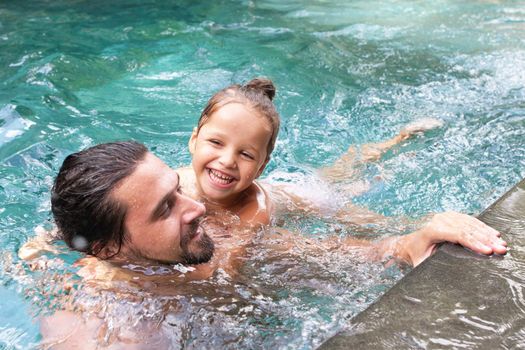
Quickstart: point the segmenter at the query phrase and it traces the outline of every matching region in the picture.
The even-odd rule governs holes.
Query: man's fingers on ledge
[[[486,255],[497,254],[504,255],[507,251],[507,243],[503,240],[497,237],[492,237],[482,236],[478,238],[474,236],[464,241],[462,245],[473,250],[475,252]]]
[[[503,245],[498,243],[496,244],[486,245],[480,242],[476,243],[476,247],[475,251],[486,255],[497,254],[502,255],[506,254],[507,250],[507,247]]]
[[[496,246],[494,249],[494,253],[497,254],[503,255],[507,253],[508,249],[505,243],[505,246],[503,245]]]
[[[475,242],[473,248],[474,251],[482,254],[489,255],[493,253],[493,248],[483,243],[478,241],[479,242]]]

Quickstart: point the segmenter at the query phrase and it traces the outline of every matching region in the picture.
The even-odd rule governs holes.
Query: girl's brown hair
[[[264,78],[256,78],[243,85],[235,84],[222,89],[211,97],[201,114],[197,127],[197,134],[201,127],[209,120],[210,116],[220,108],[230,103],[238,103],[247,104],[263,117],[270,123],[272,130],[272,134],[267,149],[267,158],[268,160],[274,148],[280,125],[280,117],[272,101],[276,92],[276,88],[271,80]]]

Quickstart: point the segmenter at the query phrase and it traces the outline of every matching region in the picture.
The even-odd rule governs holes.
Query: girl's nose
[[[235,168],[236,166],[235,156],[233,152],[228,150],[224,150],[219,159],[220,164],[227,168]]]
[[[196,219],[202,217],[206,212],[205,205],[197,201],[196,201],[189,197],[182,194],[179,201],[182,208],[182,220],[186,225],[192,222]]]

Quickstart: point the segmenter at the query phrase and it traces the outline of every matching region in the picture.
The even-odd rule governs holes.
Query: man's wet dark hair
[[[70,248],[93,255],[98,256],[108,244],[115,243],[118,250],[113,254],[117,254],[127,237],[124,222],[127,208],[110,197],[112,191],[122,180],[131,175],[138,165],[146,156],[148,149],[142,144],[132,141],[126,141],[101,144],[70,155],[65,158],[53,185],[51,197],[51,207],[55,222],[58,228],[58,238],[64,240]]]

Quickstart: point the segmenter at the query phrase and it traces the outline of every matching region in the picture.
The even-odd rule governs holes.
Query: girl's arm
[[[424,132],[442,126],[442,121],[431,118],[424,118],[407,125],[394,137],[385,141],[376,143],[366,144],[358,148],[355,146],[350,146],[346,153],[341,156],[333,165],[320,169],[320,173],[326,178],[332,181],[335,181],[349,178],[360,164],[379,160],[382,155],[396,145],[419,133]]]
[[[436,119],[426,118],[405,126],[399,134],[388,140],[378,143],[364,145],[359,149],[352,145],[333,165],[318,170],[322,177],[330,182],[336,182],[358,176],[356,172],[364,163],[377,160],[389,149],[416,134],[441,126],[442,122]],[[271,185],[271,195],[278,211],[313,213],[317,215],[327,211],[322,205],[291,191],[285,185]],[[366,208],[357,206],[350,203],[336,211],[335,216],[341,223],[356,225],[376,224],[382,226],[389,225],[393,219],[371,211]],[[343,191],[350,196],[367,190],[368,183],[360,179],[356,179],[351,185],[345,187]],[[404,217],[403,222],[408,225],[410,220]]]

